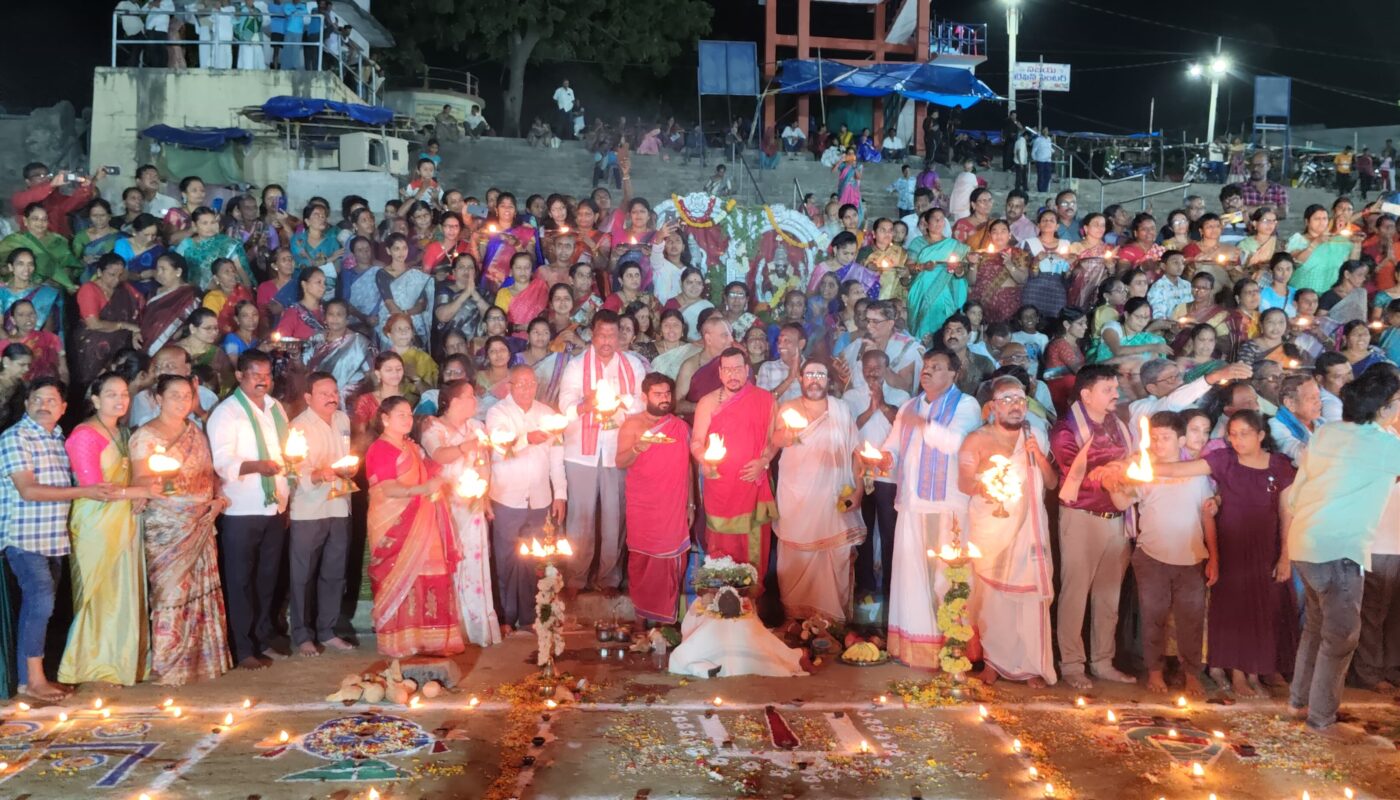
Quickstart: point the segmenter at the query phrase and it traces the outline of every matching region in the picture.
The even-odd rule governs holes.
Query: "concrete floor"
[[[1300,724],[1280,719],[1283,699],[1175,708],[1133,687],[1104,687],[1088,694],[1081,709],[1072,690],[969,683],[960,698],[927,686],[928,676],[896,665],[859,668],[829,663],[808,678],[687,680],[667,674],[655,656],[602,654],[590,630],[570,634],[560,669],[588,681],[579,701],[547,711],[531,684],[534,637],[520,633],[488,651],[473,649],[458,659],[464,678],[457,690],[413,709],[324,702],[343,676],[379,663],[370,640],[361,652],[283,661],[260,673],[237,672],[214,682],[175,690],[149,685],[121,689],[86,686],[62,705],[24,710],[10,703],[0,722],[0,798],[267,798],[366,798],[373,787],[384,798],[833,798],[1040,798],[1051,781],[1057,798],[1279,798],[1341,798],[1345,786],[1363,798],[1400,798],[1400,759],[1389,739],[1400,738],[1400,706],[1375,694],[1350,694],[1347,710],[1382,737],[1381,745],[1335,746],[1302,732]],[[771,704],[801,741],[793,752],[774,748],[763,717]],[[160,707],[167,696],[182,708],[180,719]],[[1192,778],[1191,762],[1202,763],[1204,776]],[[988,721],[978,718],[978,702],[988,707]],[[1119,716],[1117,726],[1105,722],[1109,708]],[[99,696],[109,717],[92,707]]]

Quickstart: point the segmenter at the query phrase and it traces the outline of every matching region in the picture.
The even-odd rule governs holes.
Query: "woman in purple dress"
[[[1282,685],[1281,673],[1291,666],[1298,642],[1296,601],[1287,571],[1280,573],[1278,566],[1282,550],[1282,529],[1279,511],[1279,497],[1295,478],[1295,468],[1287,457],[1272,450],[1264,420],[1256,411],[1240,410],[1230,416],[1226,435],[1231,448],[1216,450],[1197,460],[1155,465],[1160,477],[1209,476],[1216,482],[1220,506],[1216,517],[1219,579],[1211,588],[1208,615],[1208,658],[1212,669],[1230,669],[1234,694],[1245,697],[1268,695],[1260,683],[1261,674],[1270,685]]]

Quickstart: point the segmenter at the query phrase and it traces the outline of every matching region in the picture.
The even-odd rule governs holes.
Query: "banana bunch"
[[[859,662],[874,662],[880,660],[881,656],[881,652],[873,643],[867,642],[861,642],[850,646],[844,652],[842,656],[845,660]]]

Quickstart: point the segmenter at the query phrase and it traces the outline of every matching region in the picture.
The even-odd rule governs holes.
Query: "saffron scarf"
[[[604,365],[596,356],[595,349],[590,347],[583,353],[583,391],[586,396],[592,396],[598,381],[604,380]],[[596,455],[599,435],[602,426],[593,413],[589,413],[580,420],[582,427],[582,454],[588,456]],[[618,372],[621,385],[616,387],[619,398],[624,399],[636,392],[636,380],[632,367],[622,352],[617,352],[613,355],[619,360]],[[564,359],[562,353],[559,358]]]
[[[269,460],[271,456],[260,425],[249,400],[239,387],[233,391],[233,396],[239,403],[247,415],[252,427],[259,460]],[[287,423],[279,404],[274,402],[270,412],[277,430],[279,441],[285,441],[287,433]],[[273,505],[277,504],[276,487],[273,477],[266,475],[260,475],[260,480],[266,505]]]

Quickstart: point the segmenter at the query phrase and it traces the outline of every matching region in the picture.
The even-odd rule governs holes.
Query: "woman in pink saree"
[[[451,655],[465,650],[453,577],[459,557],[453,535],[452,520],[445,493],[450,490],[437,465],[425,458],[417,444],[408,437],[415,421],[409,401],[399,395],[383,400],[375,417],[381,433],[366,452],[366,470],[369,481],[368,537],[370,550],[369,574],[373,596],[372,618],[380,653],[395,658],[420,654]]]

